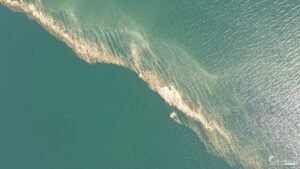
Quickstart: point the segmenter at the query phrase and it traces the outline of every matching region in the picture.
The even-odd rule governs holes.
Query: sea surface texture
[[[180,125],[192,129],[208,151],[219,158],[224,159],[229,166],[235,168],[295,168],[300,166],[300,12],[300,0],[273,0],[251,1],[234,0],[230,1],[210,0],[51,0],[0,0],[1,4],[15,11],[24,13],[61,41],[71,48],[80,58],[89,63],[104,63],[117,65],[133,72],[141,79],[168,104],[173,108],[169,112],[171,118]]]

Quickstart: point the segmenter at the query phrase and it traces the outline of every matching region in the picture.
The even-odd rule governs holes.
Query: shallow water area
[[[208,151],[224,159],[232,166],[238,168],[271,168],[275,166],[288,167],[294,167],[298,165],[300,122],[300,108],[298,102],[300,94],[300,62],[298,45],[300,16],[299,12],[300,4],[295,1],[280,1],[246,2],[234,1],[223,3],[216,1],[161,1],[149,1],[145,2],[133,0],[123,1],[94,1],[69,0],[59,1],[29,0],[0,0],[1,3],[14,10],[23,12],[38,23],[45,29],[72,49],[80,58],[89,63],[105,63],[114,64],[128,69],[146,83],[149,88],[156,93],[168,104],[174,108],[166,114],[176,122],[193,130]]]

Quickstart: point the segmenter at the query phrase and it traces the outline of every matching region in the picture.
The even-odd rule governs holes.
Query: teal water
[[[1,43],[0,74],[1,80],[0,99],[1,105],[0,112],[0,150],[0,168],[7,169],[83,169],[87,168],[94,169],[104,168],[115,169],[151,169],[155,168],[160,169],[182,169],[201,168],[206,169],[221,168],[230,168],[226,162],[207,152],[199,140],[190,129],[180,126],[170,119],[168,113],[173,110],[156,94],[149,90],[146,84],[140,80],[133,72],[111,65],[98,64],[90,65],[78,59],[75,54],[62,43],[51,36],[36,24],[21,14],[14,13],[0,6],[0,16],[2,23],[0,30]],[[26,42],[30,38],[30,43]]]
[[[98,0],[79,0],[49,1],[43,0],[1,0],[0,2],[11,9],[23,12],[75,52],[80,58],[89,63],[98,63],[88,67],[94,67],[100,63],[113,64],[108,66],[113,71],[119,70],[126,71],[136,80],[128,78],[116,78],[124,83],[118,84],[119,91],[127,86],[133,87],[133,91],[140,91],[141,98],[145,98],[145,90],[157,97],[150,100],[151,103],[155,101],[165,105],[164,113],[146,113],[161,121],[155,120],[155,126],[171,124],[181,132],[177,134],[184,142],[180,147],[195,145],[204,147],[192,147],[184,151],[187,155],[178,153],[178,159],[190,159],[185,165],[177,159],[160,161],[168,161],[180,168],[179,164],[188,168],[197,168],[214,166],[224,168],[223,160],[233,168],[296,168],[299,162],[300,104],[300,54],[298,45],[300,32],[300,5],[298,1],[238,1],[222,2],[217,0],[209,1],[174,1]],[[96,101],[102,100],[97,92],[85,94],[86,98]],[[115,104],[113,110],[122,105],[121,100],[129,100],[129,94],[124,94],[123,98],[118,96],[120,103]],[[122,109],[145,107],[139,104],[126,104]],[[128,85],[129,81],[143,84],[145,89],[139,89],[138,85]],[[171,131],[159,132],[168,138],[170,133],[176,134],[175,128]],[[139,121],[144,124],[144,117],[139,117],[132,121]],[[118,75],[111,76],[111,72],[102,73],[110,78]],[[163,148],[158,148],[160,154],[167,153]],[[80,75],[85,70],[74,68]],[[77,91],[85,91],[80,84]],[[101,76],[100,70],[96,71],[95,76]],[[61,96],[66,96],[66,91],[60,91]],[[114,89],[103,96],[110,96]],[[80,112],[85,111],[79,103]],[[156,165],[168,169],[160,163]],[[128,124],[119,121],[115,124]],[[150,133],[142,132],[146,137]],[[210,158],[198,160],[204,156]],[[81,82],[89,82],[88,78]],[[107,85],[113,87],[113,82]],[[184,136],[190,132],[190,136]],[[128,113],[122,114],[127,117]],[[150,146],[149,150],[155,149]]]

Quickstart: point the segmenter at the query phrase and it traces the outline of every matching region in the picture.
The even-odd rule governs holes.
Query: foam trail
[[[84,32],[92,33],[92,30],[86,30],[77,26],[79,22],[71,16],[67,15],[65,21],[72,26],[66,26],[64,22],[57,19],[52,13],[45,10],[39,0],[34,2],[23,0],[0,0],[0,3],[12,9],[24,12],[55,36],[64,42],[81,58],[89,63],[94,63],[98,62],[119,65],[130,69],[137,73],[141,79],[148,83],[149,87],[160,95],[167,103],[181,111],[188,120],[183,124],[187,125],[195,131],[209,150],[210,150],[228,161],[228,163],[234,166],[240,166],[244,168],[264,168],[264,164],[261,161],[259,155],[243,147],[241,143],[225,126],[222,122],[222,118],[213,113],[214,107],[203,107],[201,101],[205,103],[205,98],[215,93],[210,89],[215,86],[217,77],[209,74],[198,65],[185,51],[178,47],[170,45],[164,42],[157,42],[157,47],[140,31],[131,30],[124,28],[115,32],[101,29],[94,31],[101,33],[92,39],[93,35],[87,36],[83,36]],[[180,121],[176,113],[172,113],[171,117],[178,121]],[[169,56],[171,55],[175,58],[171,59],[162,56]],[[159,50],[160,46],[164,50]],[[203,132],[200,128],[204,128]]]
[[[119,65],[125,64],[119,58],[114,55],[109,51],[105,49],[103,44],[95,44],[73,34],[67,30],[63,24],[59,22],[54,20],[51,16],[44,13],[33,4],[27,3],[23,0],[19,1],[13,0],[5,1],[1,0],[0,2],[7,6],[17,10],[21,10],[27,14],[38,22],[47,30],[55,36],[64,41],[69,47],[73,49],[76,54],[86,61],[90,63],[101,62],[105,63],[109,63]]]
[[[183,125],[183,124],[178,116],[176,112],[172,112],[171,114],[170,112],[170,118],[177,122],[179,124]]]

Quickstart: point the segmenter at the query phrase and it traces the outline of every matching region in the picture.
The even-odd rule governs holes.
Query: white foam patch
[[[47,14],[40,9],[35,5],[31,3],[28,3],[22,0],[0,0],[3,4],[14,9],[21,10],[26,13],[31,17],[38,22],[47,30],[55,36],[62,40],[72,49],[76,52],[76,54],[86,61],[90,63],[101,62],[105,63],[109,63],[119,65],[124,65],[123,60],[116,56],[112,54],[112,52],[106,49],[103,44],[96,44],[90,41],[88,41],[68,31],[61,22],[53,20],[53,17]]]
[[[180,119],[177,113],[176,112],[172,112],[171,114],[170,112],[170,118],[172,119],[176,122],[181,125],[183,125],[183,123]]]
[[[155,70],[151,70],[151,66],[144,63],[143,60],[147,57],[142,55],[143,51],[147,51],[152,58],[158,58],[151,49],[150,45],[146,41],[143,36],[136,32],[127,32],[137,38],[139,42],[141,42],[140,46],[134,41],[130,42],[131,60],[129,61],[107,49],[103,43],[90,41],[68,30],[61,22],[54,20],[52,16],[48,14],[35,4],[21,0],[0,0],[1,3],[13,9],[20,10],[27,14],[55,36],[65,42],[68,46],[74,50],[79,57],[90,63],[94,63],[98,62],[114,64],[126,67],[136,72],[140,78],[147,82],[150,88],[156,92],[169,104],[175,107],[191,120],[189,127],[193,129],[199,136],[207,147],[212,149],[213,152],[227,160],[231,165],[235,165],[237,161],[246,168],[262,168],[261,162],[256,155],[247,151],[242,147],[240,145],[239,141],[234,137],[231,134],[217,118],[206,113],[202,107],[193,108],[189,104],[183,93],[178,90],[178,84],[172,84],[167,80],[163,80],[161,73]],[[197,126],[192,123],[197,122],[202,125],[208,138],[208,140],[203,139],[203,134]],[[173,112],[170,117],[181,124],[182,123],[178,117],[177,113]],[[210,94],[212,92],[208,86]]]

